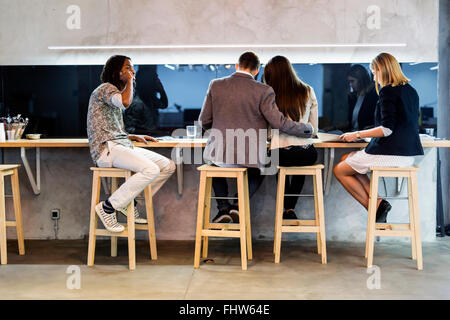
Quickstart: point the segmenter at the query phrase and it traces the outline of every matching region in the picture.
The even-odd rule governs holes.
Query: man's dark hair
[[[238,65],[239,63],[239,68],[245,69],[249,69],[251,71],[257,70],[258,69],[260,65],[260,61],[257,55],[253,52],[244,52],[239,58]]]
[[[122,68],[126,59],[131,60],[129,57],[121,55],[114,55],[109,58],[103,68],[100,79],[102,83],[110,83],[117,87],[120,90],[122,90],[124,85],[120,79],[120,71]]]

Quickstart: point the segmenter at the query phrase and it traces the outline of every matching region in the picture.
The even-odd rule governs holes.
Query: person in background
[[[349,72],[347,78],[351,91],[348,96],[349,115],[347,131],[356,131],[371,128],[374,126],[374,117],[375,109],[378,98],[374,83],[365,67],[361,65],[357,64],[351,67]]]
[[[271,86],[255,81],[255,76],[259,73],[260,61],[257,55],[252,52],[245,52],[239,58],[236,68],[236,72],[229,76],[211,81],[207,92],[199,118],[199,122],[205,130],[211,129],[221,133],[217,136],[210,134],[204,152],[204,159],[208,164],[227,167],[248,167],[249,191],[250,198],[256,192],[263,180],[260,169],[265,163],[259,156],[267,153],[267,129],[269,125],[274,129],[278,129],[289,134],[302,137],[311,137],[313,130],[313,125],[293,121],[285,117],[279,110],[275,101],[275,94]],[[236,203],[231,204],[225,199],[216,199],[219,211],[213,221],[223,223],[238,222],[239,215]],[[216,197],[228,197],[228,185],[225,178],[213,178],[212,185]],[[241,135],[254,133],[254,137],[258,141],[250,141],[240,148],[235,147],[234,139],[245,138]],[[227,139],[230,131],[238,134]],[[253,146],[256,153],[251,152]],[[249,159],[258,158],[254,162]]]
[[[123,115],[125,128],[126,131],[133,134],[143,134],[148,135],[152,131],[157,128],[151,109],[144,103],[137,93],[136,93],[130,106],[125,110]]]
[[[334,169],[335,176],[347,191],[363,206],[368,209],[370,181],[366,174],[373,167],[406,167],[414,165],[414,155],[424,155],[418,132],[419,98],[415,89],[408,83],[409,79],[404,75],[398,62],[393,56],[387,53],[382,53],[372,60],[370,67],[376,82],[376,90],[379,96],[375,112],[375,128],[360,131],[344,133],[340,138],[344,141],[350,142],[362,138],[372,138],[367,147],[363,150],[344,155]],[[376,222],[384,223],[391,206],[385,199],[378,198],[377,203]]]
[[[158,109],[164,109],[168,107],[168,99],[164,88],[156,72],[156,66],[153,65],[147,66],[142,65],[136,75],[136,92],[132,104],[124,111],[124,120],[126,131],[133,134],[143,134],[147,135],[157,130],[159,116]]]
[[[91,156],[95,164],[99,167],[111,167],[125,169],[135,172],[133,176],[120,186],[108,199],[97,204],[95,208],[97,214],[108,231],[113,232],[120,232],[124,230],[123,226],[117,222],[116,210],[125,215],[129,214],[126,209],[129,203],[144,190],[147,185],[152,184],[152,194],[155,194],[173,173],[175,169],[175,165],[173,161],[147,149],[135,147],[131,141],[137,141],[145,143],[148,141],[157,142],[153,137],[142,135],[130,135],[125,130],[123,120],[123,111],[130,106],[133,96],[135,73],[129,57],[116,55],[109,58],[104,67],[101,76],[101,84],[90,95],[87,119],[87,131]],[[141,218],[136,206],[135,207],[135,223],[146,223],[146,219]]]
[[[263,78],[264,83],[272,87],[275,93],[276,100],[276,104],[285,117],[297,122],[310,123],[313,125],[313,135],[316,135],[318,131],[318,103],[313,88],[300,80],[288,59],[283,56],[274,56],[266,65],[264,69]],[[312,144],[306,144],[299,146],[295,146],[289,145],[288,138],[283,134],[279,134],[279,162],[280,166],[304,166],[313,165],[317,159],[317,151]],[[301,175],[295,175],[286,178],[285,191],[286,194],[300,194],[304,184],[305,176]],[[294,210],[298,199],[296,196],[286,196],[284,200],[284,208],[283,219],[298,219]]]

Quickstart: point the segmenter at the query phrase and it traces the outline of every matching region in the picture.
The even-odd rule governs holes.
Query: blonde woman
[[[370,167],[405,167],[413,165],[415,155],[424,155],[418,132],[419,100],[417,92],[412,86],[408,84],[409,80],[403,73],[397,59],[388,53],[380,53],[371,63],[370,68],[373,73],[379,98],[375,111],[375,128],[367,130],[345,133],[339,139],[349,142],[362,138],[372,138],[367,147],[363,150],[344,155],[334,169],[334,174],[343,186],[357,201],[367,209],[368,207],[370,181],[366,175]],[[386,218],[391,206],[386,200],[379,198],[377,202],[377,208],[376,221],[380,223],[386,222]]]

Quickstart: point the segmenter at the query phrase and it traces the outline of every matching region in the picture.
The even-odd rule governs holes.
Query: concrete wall
[[[42,148],[41,153],[42,188],[39,197],[33,194],[24,169],[20,168],[20,183],[24,224],[25,239],[55,239],[54,224],[50,217],[51,210],[57,208],[61,210],[59,225],[58,239],[81,239],[88,235],[91,188],[91,174],[89,168],[92,164],[87,148],[73,149],[50,149]],[[195,165],[184,165],[185,175],[183,196],[179,199],[176,192],[177,184],[175,175],[171,177],[167,183],[154,198],[157,235],[157,239],[194,240],[195,230],[199,175]],[[325,211],[327,239],[334,241],[342,240],[356,242],[365,242],[365,234],[367,213],[343,188],[333,177],[329,195],[325,197]],[[419,195],[422,235],[423,242],[435,240],[436,216],[436,149],[426,149],[426,155],[418,158],[418,163],[421,168],[419,172]],[[276,183],[275,176],[267,176],[263,184],[251,202],[252,235],[254,239],[273,240]],[[389,221],[400,222],[408,221],[407,200],[388,200],[394,205],[389,217]],[[302,220],[313,216],[313,199],[302,198],[298,201],[297,210]],[[18,149],[5,150],[5,163],[21,163]],[[292,240],[313,238],[307,234],[288,234],[285,239]],[[311,179],[307,178],[303,193],[312,193]],[[387,180],[389,195],[394,193],[394,180]],[[30,148],[28,154],[30,163],[34,163],[34,151]],[[170,157],[170,149],[156,149],[163,154]],[[336,160],[344,153],[351,150],[336,150]],[[15,229],[8,230],[8,237],[15,238]],[[12,207],[8,200],[8,216],[12,215]],[[383,185],[380,181],[380,195],[384,194]],[[137,238],[144,239],[147,235],[141,234]],[[235,190],[230,187],[230,195]],[[213,217],[216,211],[214,204]],[[405,239],[391,238],[400,241]]]
[[[0,30],[6,30],[0,38],[0,65],[23,64],[103,64],[112,53],[122,53],[133,57],[136,63],[162,64],[167,63],[234,63],[238,54],[247,49],[254,48],[265,62],[276,54],[289,55],[295,63],[311,63],[368,62],[381,51],[389,51],[402,61],[437,62],[437,26],[438,2],[434,0],[283,0],[255,0],[251,1],[233,0],[212,1],[208,0],[154,0],[150,1],[134,0],[0,0]],[[182,49],[164,48],[160,49],[50,50],[52,46],[185,45],[218,45],[240,45],[240,48],[194,48]],[[335,48],[327,46],[311,48],[279,48],[284,45],[295,44],[351,44],[355,43],[388,44],[407,44],[403,47],[379,46],[360,48],[353,47]],[[276,46],[272,48],[253,47],[260,44]],[[80,12],[70,11],[73,5],[77,6]]]
[[[449,139],[450,137],[450,85],[449,79],[450,67],[450,25],[449,21],[450,17],[450,6],[449,1],[441,0],[439,3],[439,60],[438,83],[438,137]],[[441,168],[442,190],[443,207],[446,217],[446,224],[450,223],[450,190],[449,186],[450,180],[450,151],[447,147],[440,149]]]

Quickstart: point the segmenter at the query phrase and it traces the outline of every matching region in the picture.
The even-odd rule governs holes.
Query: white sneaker
[[[103,201],[96,205],[95,210],[100,219],[105,227],[109,232],[115,232],[113,233],[125,231],[124,230],[125,228],[117,222],[116,214],[115,212],[110,214],[105,212],[103,209]]]
[[[140,217],[140,214],[138,210],[136,204],[134,207],[134,212],[135,224],[147,224],[147,219]],[[124,215],[127,216],[127,211],[128,207],[124,208],[117,210]]]

